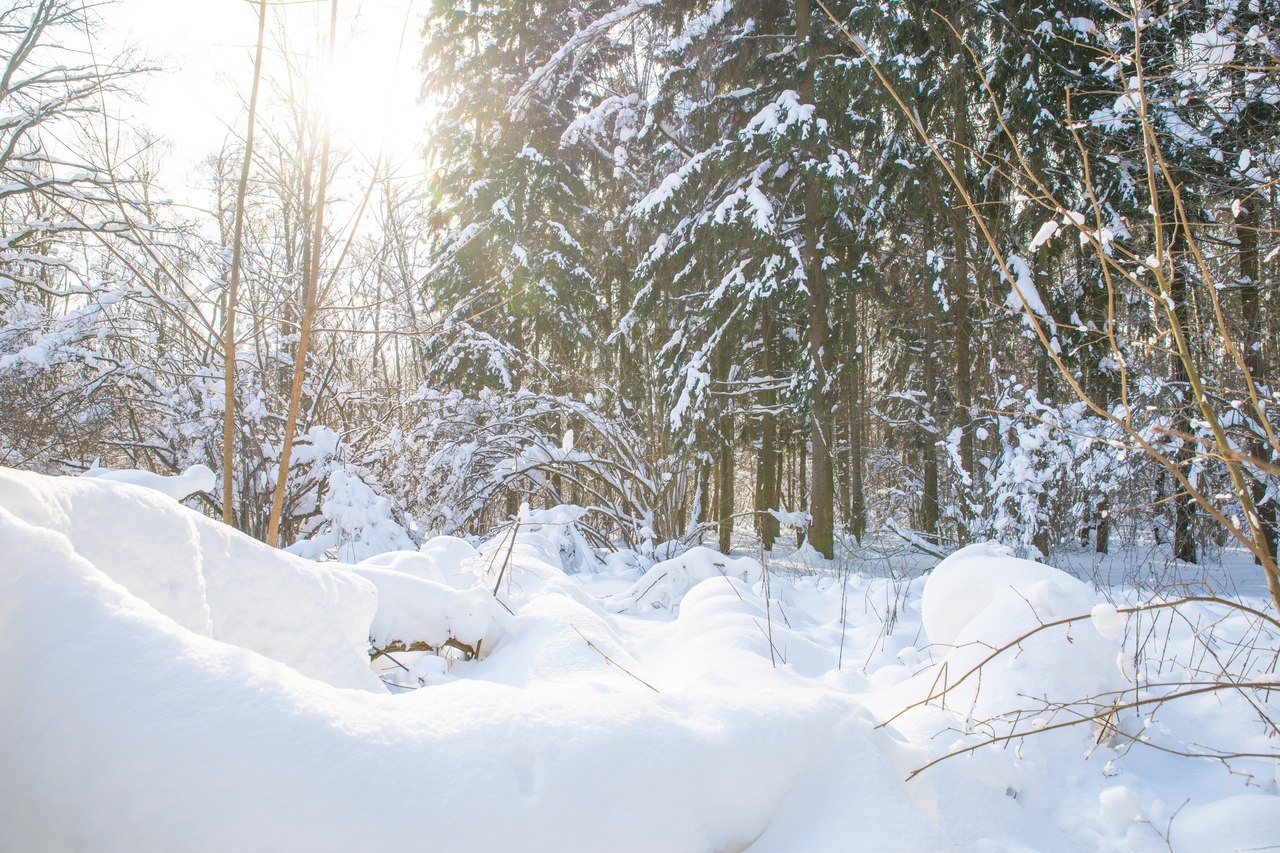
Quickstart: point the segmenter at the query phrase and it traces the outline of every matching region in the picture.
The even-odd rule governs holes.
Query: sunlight
[[[403,9],[389,10],[378,4],[367,3],[356,16],[358,26],[344,36],[340,28],[338,51],[324,87],[323,108],[334,135],[334,145],[354,150],[361,159],[372,162],[381,156],[396,163],[414,155],[423,142],[429,110],[417,103],[418,79],[411,49],[400,45],[399,38],[406,19]],[[407,29],[413,30],[411,18]]]

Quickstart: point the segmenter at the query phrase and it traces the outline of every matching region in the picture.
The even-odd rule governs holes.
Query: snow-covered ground
[[[1073,574],[1015,559],[997,545],[972,545],[923,574],[929,560],[896,556],[873,575],[778,555],[765,562],[699,549],[652,567],[627,554],[587,558],[567,526],[544,514],[476,547],[448,537],[351,565],[315,562],[266,547],[182,506],[166,494],[115,478],[53,478],[0,470],[0,850],[241,851],[846,851],[1169,851],[1259,850],[1280,845],[1279,624],[1243,560],[1171,592],[1167,569],[1131,551],[1104,564],[1085,553],[1071,557]],[[1239,607],[1203,599],[1168,607],[1171,597],[1207,591],[1239,595]]]

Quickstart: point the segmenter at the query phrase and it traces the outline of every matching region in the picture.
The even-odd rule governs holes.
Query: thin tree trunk
[[[777,470],[777,420],[773,410],[777,404],[777,392],[771,385],[761,395],[761,405],[764,409],[761,418],[760,446],[757,461],[757,477],[754,507],[757,530],[764,550],[772,551],[780,527],[777,518],[767,511],[779,509]],[[766,381],[772,383],[774,366],[773,355],[773,320],[769,307],[762,308],[762,371]]]
[[[955,358],[955,422],[959,430],[960,482],[957,489],[959,510],[958,529],[960,544],[968,542],[972,520],[972,491],[974,487],[975,459],[973,420],[972,331],[970,313],[972,298],[969,252],[969,217],[962,208],[956,206],[951,221],[953,236],[954,261],[950,269],[950,294],[953,315]],[[970,131],[965,81],[961,72],[966,66],[964,57],[956,57],[948,87],[953,155],[952,169],[957,181],[967,184]]]
[[[797,505],[808,506],[809,493],[807,477],[808,465],[807,451],[809,447],[802,432],[798,440],[798,458],[796,462],[799,498]],[[802,546],[806,541],[808,528],[797,528],[797,547]]]
[[[923,370],[925,401],[932,424],[922,424],[920,428],[920,442],[923,459],[922,475],[921,530],[937,538],[940,512],[939,485],[939,469],[937,447],[936,415],[937,405],[936,349],[937,345],[936,317],[933,305],[926,306],[924,359]]]
[[[250,168],[253,154],[257,104],[264,47],[267,0],[260,0],[258,29],[249,102],[244,156],[239,179],[234,216],[231,264],[226,304],[223,340],[225,396],[224,403],[222,463],[222,519],[225,524],[234,526],[235,397],[236,365],[236,313],[238,309],[238,295],[242,264],[244,212]]]
[[[1242,283],[1240,289],[1245,364],[1255,385],[1261,386],[1267,384],[1265,349],[1266,334],[1261,308],[1262,263],[1258,247],[1258,233],[1261,227],[1260,206],[1263,200],[1259,194],[1250,199],[1237,221],[1237,233]],[[1250,478],[1252,496],[1266,548],[1273,558],[1277,557],[1279,543],[1277,511],[1275,502],[1267,500],[1267,476],[1261,472]],[[1249,450],[1256,459],[1266,459],[1270,453],[1265,441],[1259,440]],[[1261,558],[1255,558],[1256,563],[1261,564]]]
[[[719,544],[719,550],[723,553],[729,553],[733,529],[734,497],[734,419],[731,404],[731,398],[725,395],[720,402],[720,413],[717,420],[716,498]],[[731,353],[727,342],[722,342],[717,353],[713,387],[718,384],[722,391],[726,386],[729,374]]]
[[[328,179],[331,137],[328,116],[323,117],[323,139],[313,236],[310,242],[308,271],[305,289],[304,304],[295,359],[289,409],[286,417],[285,431],[271,512],[268,524],[267,544],[275,546],[277,543],[292,449],[301,402],[311,333],[317,308],[319,273],[324,227],[324,216]],[[331,0],[331,16],[329,38],[329,60],[332,65],[335,50],[337,19],[337,0]]]
[[[1187,367],[1176,353],[1171,358],[1171,382],[1183,395],[1175,416],[1175,431],[1184,437],[1174,457],[1175,464],[1190,478],[1194,453],[1191,435],[1195,409]],[[1173,258],[1169,295],[1173,302],[1173,311],[1179,324],[1184,329],[1192,328],[1188,302],[1189,296],[1186,278],[1189,272],[1185,258],[1186,248],[1183,229],[1175,225],[1175,217],[1170,215],[1165,218],[1174,234],[1170,251]],[[1174,517],[1173,544],[1175,558],[1190,563],[1198,563],[1198,551],[1194,528],[1195,516],[1195,499],[1175,481],[1173,501]],[[1161,214],[1172,208],[1172,199],[1162,200]]]
[[[809,502],[811,521],[808,538],[814,549],[830,560],[834,555],[834,481],[831,444],[834,422],[831,411],[829,382],[831,361],[829,319],[830,298],[819,245],[822,228],[821,198],[816,178],[807,178],[804,205],[804,241],[803,256],[808,298],[809,353],[815,374],[810,413],[812,468]],[[800,94],[802,102],[812,103],[814,99],[814,80],[817,52],[810,38],[810,0],[796,0],[796,42],[802,47],[805,65]]]
[[[850,352],[849,438],[849,516],[848,523],[850,531],[860,544],[866,530],[866,519],[863,460],[865,449],[865,410],[866,360],[862,345],[863,339],[856,298],[850,297],[847,312],[846,331],[852,338]]]

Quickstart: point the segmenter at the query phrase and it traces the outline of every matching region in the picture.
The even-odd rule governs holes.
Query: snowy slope
[[[968,549],[905,588],[857,576],[777,576],[766,601],[758,570],[707,551],[672,561],[658,597],[646,596],[638,568],[586,576],[566,575],[554,543],[534,530],[497,538],[475,551],[457,539],[429,542],[421,554],[385,555],[355,567],[311,562],[266,548],[154,492],[111,481],[56,479],[0,469],[0,767],[0,850],[243,851],[447,851],[1169,850],[1228,850],[1280,841],[1275,760],[1243,760],[1232,767],[1095,741],[1093,726],[1069,727],[947,760],[906,782],[912,771],[955,748],[1016,725],[998,717],[1013,704],[1036,706],[1129,684],[1119,661],[1132,625],[1081,582],[987,546]],[[1252,690],[1249,701],[1220,694],[1156,720],[1169,738],[1214,738],[1219,747],[1275,751],[1252,706],[1278,714],[1275,696]],[[480,648],[479,659],[446,661],[421,651],[396,654],[408,692],[388,693],[369,667],[366,641],[439,644],[448,634]],[[1082,615],[1067,628],[1041,632],[971,686],[894,718],[991,650],[1043,620]]]

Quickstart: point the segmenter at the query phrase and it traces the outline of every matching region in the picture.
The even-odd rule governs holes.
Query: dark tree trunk
[[[935,300],[932,290],[932,279],[926,279],[921,294],[924,316],[922,364],[924,403],[926,417],[920,417],[918,441],[922,460],[922,491],[919,522],[920,530],[936,539],[940,512],[939,493],[939,471],[937,449],[937,349],[938,345]],[[926,222],[926,246],[935,251],[934,219],[929,213]]]
[[[1262,265],[1257,241],[1261,223],[1259,208],[1262,203],[1261,195],[1251,198],[1237,220],[1241,281],[1240,291],[1245,365],[1255,385],[1263,385],[1267,383],[1265,349],[1267,336],[1261,308]],[[1250,478],[1251,497],[1257,511],[1259,526],[1268,551],[1275,558],[1279,544],[1277,510],[1275,502],[1266,500],[1267,483],[1265,474],[1259,472]],[[1268,459],[1269,449],[1265,440],[1257,440],[1250,448],[1251,455],[1260,460]],[[1255,557],[1255,562],[1261,565],[1261,560]]]
[[[1175,416],[1175,431],[1184,437],[1174,457],[1175,464],[1189,478],[1194,455],[1191,435],[1194,406],[1191,396],[1189,378],[1183,362],[1176,352],[1171,359],[1171,382],[1183,394]],[[1195,500],[1175,478],[1173,485],[1176,491],[1173,497],[1174,521],[1173,539],[1174,557],[1190,564],[1198,562],[1198,550],[1195,535]],[[1180,257],[1184,244],[1180,229],[1176,229],[1173,244],[1172,278],[1168,292],[1174,304],[1172,309],[1183,329],[1190,329],[1186,277],[1187,271]],[[1173,222],[1173,216],[1166,221]],[[1189,339],[1188,346],[1194,346]]]
[[[754,508],[757,531],[763,548],[772,551],[779,531],[778,519],[767,511],[779,509],[778,480],[777,417],[773,410],[777,404],[777,391],[771,386],[762,393],[760,402],[762,406],[760,444],[757,460],[757,470]],[[773,319],[769,309],[764,308],[761,325],[763,347],[762,372],[767,382],[772,382],[774,365]]]
[[[848,349],[850,353],[848,415],[849,432],[848,475],[848,529],[860,543],[866,531],[866,520],[863,458],[865,450],[865,381],[866,361],[862,346],[862,336],[857,309],[857,299],[851,296],[848,301],[846,332],[851,338]]]
[[[823,219],[820,189],[814,176],[806,178],[804,209],[804,238],[803,259],[808,291],[807,307],[809,331],[809,353],[814,371],[814,386],[811,397],[810,440],[812,451],[812,477],[809,500],[809,511],[812,517],[808,539],[813,548],[830,560],[834,555],[834,482],[831,443],[834,423],[831,408],[829,380],[831,372],[831,354],[829,320],[830,293],[822,265],[821,239]],[[810,40],[810,0],[796,0],[796,40],[802,49],[806,64],[799,95],[804,103],[813,103],[814,68],[817,61],[817,52]]]
[[[722,397],[717,423],[716,498],[719,549],[723,553],[729,553],[733,528],[734,498],[734,419],[728,395]],[[715,380],[713,390],[718,386],[723,392],[729,373],[730,347],[722,342],[716,357]]]
[[[975,467],[974,431],[972,426],[973,402],[971,303],[971,288],[969,254],[969,219],[965,211],[957,206],[952,217],[953,241],[955,257],[950,270],[950,292],[954,328],[955,366],[956,424],[960,429],[959,454],[962,471],[958,485],[960,515],[958,532],[961,545],[968,542],[970,534],[973,478]],[[955,175],[964,183],[967,172],[967,152],[969,148],[969,122],[963,76],[955,71],[950,86],[951,113],[954,160],[952,165]]]
[[[797,467],[799,497],[796,506],[808,506],[808,487],[807,480],[808,460],[807,453],[808,445],[802,432],[798,439],[798,452]],[[807,538],[807,528],[797,528],[797,547],[802,546]]]

